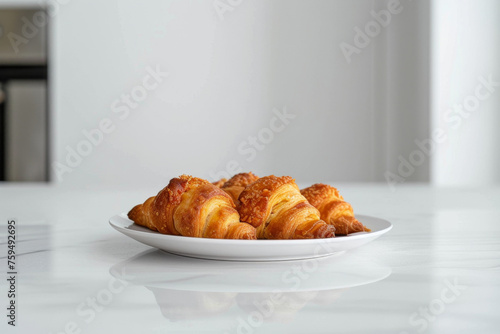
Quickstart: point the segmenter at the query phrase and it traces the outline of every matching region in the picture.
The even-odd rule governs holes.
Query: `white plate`
[[[242,261],[268,261],[304,259],[325,256],[355,248],[372,241],[392,229],[392,224],[384,219],[360,215],[356,216],[362,223],[373,231],[368,233],[364,232],[351,234],[347,236],[324,239],[278,240],[239,240],[199,238],[166,235],[156,232],[135,224],[127,218],[125,213],[111,217],[110,225],[118,231],[142,243],[171,253],[190,257],[219,260]]]

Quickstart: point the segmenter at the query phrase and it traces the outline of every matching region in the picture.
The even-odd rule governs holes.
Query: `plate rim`
[[[305,239],[259,239],[255,240],[237,239],[227,239],[205,238],[181,236],[164,234],[151,230],[147,231],[133,230],[115,223],[114,220],[119,219],[125,219],[138,226],[145,228],[135,223],[127,217],[125,213],[121,213],[110,217],[109,224],[117,231],[124,234],[125,229],[129,233],[137,235],[142,235],[149,234],[150,237],[159,238],[163,238],[166,240],[174,240],[185,239],[192,243],[204,244],[211,243],[219,245],[223,243],[226,245],[246,243],[258,245],[282,244],[293,245],[300,245],[315,244],[323,242],[328,243],[333,242],[338,243],[379,236],[388,232],[393,228],[393,224],[386,219],[362,214],[356,215],[356,217],[364,217],[381,221],[387,224],[387,226],[378,231],[372,232],[362,233],[354,235],[329,238]]]

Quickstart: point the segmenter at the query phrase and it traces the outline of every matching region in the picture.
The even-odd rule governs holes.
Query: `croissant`
[[[219,188],[222,187],[227,180],[226,178],[223,178],[217,181],[213,182],[212,183],[212,184]]]
[[[241,220],[250,224],[257,229],[257,238],[262,239],[298,239],[327,238],[334,237],[335,228],[320,219],[320,215],[318,210],[308,203],[304,196],[301,195],[299,189],[295,183],[294,179],[288,176],[278,177],[273,175],[265,177],[259,179],[247,186],[239,196],[240,205],[239,209]]]
[[[239,215],[231,198],[227,193],[205,180],[186,175],[177,178],[172,179],[169,184],[154,197],[149,198],[142,204],[137,205],[128,213],[128,217],[139,225],[164,234],[194,237],[236,239],[256,239],[256,229],[248,224],[240,222]]]
[[[235,175],[223,184],[221,188],[230,195],[237,207],[238,207],[239,203],[239,196],[245,187],[257,180],[259,177],[255,175],[251,172],[247,173],[240,173]]]
[[[315,207],[318,209],[321,215],[321,219],[334,226],[337,235],[346,235],[351,233],[367,231],[368,232],[371,230],[366,227],[354,217],[353,209],[351,205],[345,201],[336,188],[325,184],[315,184],[307,188],[301,190],[302,195]]]

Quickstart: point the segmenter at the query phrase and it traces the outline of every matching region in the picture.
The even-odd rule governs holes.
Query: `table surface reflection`
[[[99,333],[109,331],[125,333],[384,333],[497,333],[500,326],[500,188],[458,189],[442,189],[418,185],[400,185],[393,191],[385,185],[337,185],[358,213],[380,217],[393,222],[393,230],[366,246],[340,254],[311,260],[268,262],[237,262],[204,260],[173,255],[145,246],[114,231],[107,223],[108,218],[131,207],[157,190],[150,189],[71,188],[62,186],[0,185],[0,211],[4,222],[13,217],[17,222],[17,321],[15,329],[2,321],[2,333]],[[2,277],[6,276],[6,229],[3,223],[1,238]],[[6,279],[1,279],[2,296],[7,292]]]

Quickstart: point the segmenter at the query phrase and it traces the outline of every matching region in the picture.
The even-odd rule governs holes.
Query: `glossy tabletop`
[[[2,313],[1,333],[304,333],[499,333],[500,326],[500,188],[442,189],[421,185],[400,185],[394,191],[385,185],[369,184],[342,184],[337,187],[358,213],[387,219],[395,225],[390,232],[369,244],[342,254],[309,260],[272,262],[238,262],[203,260],[173,255],[145,246],[113,230],[108,223],[109,217],[129,209],[159,189],[68,188],[64,186],[0,185],[1,240],[0,245],[0,296]],[[9,281],[7,227],[8,219],[16,220],[16,327],[7,325]]]

